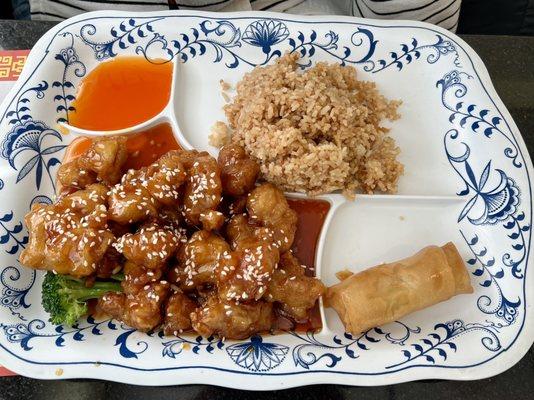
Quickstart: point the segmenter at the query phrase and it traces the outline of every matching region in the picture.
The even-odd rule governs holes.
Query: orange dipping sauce
[[[169,101],[171,88],[172,72],[172,63],[154,64],[147,61],[144,57],[128,56],[122,56],[106,62],[102,62],[83,79],[78,89],[76,98],[73,103],[75,110],[70,115],[69,124],[79,128],[93,130],[115,130],[130,127],[146,121],[160,113]]]
[[[126,169],[137,169],[149,165],[171,150],[176,150],[181,148],[176,141],[171,128],[170,124],[161,124],[135,135],[129,135],[127,138],[128,157],[125,166]],[[65,163],[79,156],[90,146],[92,139],[84,137],[81,137],[74,140],[67,148],[63,161]]]

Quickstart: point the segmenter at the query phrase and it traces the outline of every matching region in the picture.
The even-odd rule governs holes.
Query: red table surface
[[[16,50],[12,51],[8,50],[2,50],[0,53],[0,82],[9,82],[7,81],[15,82],[20,74],[27,57],[29,50]],[[12,376],[17,374],[5,368],[0,365],[0,376]],[[7,94],[7,88],[0,93],[0,101],[3,100],[3,96]]]

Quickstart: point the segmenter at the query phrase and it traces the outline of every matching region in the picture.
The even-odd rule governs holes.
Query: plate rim
[[[21,75],[0,106],[3,111],[1,119],[4,119],[10,104],[46,58],[48,49],[54,37],[70,25],[99,18],[204,17],[210,19],[274,19],[287,22],[308,23],[312,22],[354,24],[380,28],[395,27],[415,28],[427,30],[437,33],[452,41],[464,51],[487,96],[497,111],[502,115],[524,161],[529,186],[530,216],[532,222],[532,187],[530,179],[534,170],[526,144],[515,122],[497,93],[484,63],[475,51],[461,38],[455,34],[437,26],[423,22],[403,20],[378,20],[346,16],[335,16],[321,15],[305,16],[268,12],[246,12],[224,13],[182,10],[178,11],[129,12],[115,11],[98,11],[82,14],[63,21],[46,32],[33,46]],[[354,385],[372,386],[428,379],[442,379],[469,380],[487,378],[503,372],[519,362],[528,351],[534,341],[534,321],[528,320],[528,311],[532,308],[534,279],[528,275],[528,257],[534,246],[529,235],[529,251],[525,265],[523,289],[525,301],[525,316],[517,335],[509,345],[491,357],[479,363],[468,366],[423,365],[413,364],[399,370],[368,374],[348,371],[324,370],[308,370],[280,373],[271,373],[251,372],[206,366],[174,367],[164,369],[168,371],[175,371],[190,368],[201,370],[214,370],[222,374],[240,375],[245,374],[261,376],[264,380],[261,387],[251,387],[249,380],[227,384],[222,378],[214,384],[221,386],[253,390],[266,390],[299,386],[317,383],[342,383]],[[89,365],[95,361],[52,362],[40,362],[28,360],[17,355],[0,343],[0,358],[3,365],[24,376],[46,379],[96,378],[132,384],[145,385],[149,382],[135,382],[137,374],[143,375],[149,372],[161,372],[157,369],[144,369],[113,363],[100,363],[100,368],[91,369],[77,368],[58,377],[51,371],[45,371],[41,366]],[[162,377],[156,384],[160,386],[191,383],[207,383],[200,375],[199,380],[188,377],[185,382],[175,382],[180,378],[169,376]],[[113,370],[118,367],[121,371],[131,370],[127,373],[111,377],[101,373],[105,370]],[[345,382],[345,375],[370,378],[362,382]],[[279,377],[304,376],[292,383]],[[410,376],[411,368],[417,368],[417,376]],[[481,365],[491,363],[493,367],[484,369]],[[22,368],[27,364],[32,365],[32,369]],[[44,54],[39,61],[39,56],[44,50]],[[6,352],[11,355],[4,358]],[[270,382],[266,385],[265,377]]]

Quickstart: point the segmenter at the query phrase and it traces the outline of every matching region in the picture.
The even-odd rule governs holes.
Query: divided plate
[[[476,379],[500,373],[518,361],[533,343],[533,322],[525,317],[532,311],[534,281],[528,262],[531,250],[532,199],[531,184],[532,164],[519,131],[495,91],[480,58],[458,37],[433,25],[402,21],[378,21],[340,17],[305,17],[265,13],[218,14],[189,12],[135,13],[99,12],[77,16],[54,27],[34,47],[18,82],[1,106],[0,213],[0,363],[21,374],[44,379],[86,377],[149,385],[205,383],[260,391],[316,383],[375,385],[422,379]],[[324,328],[320,332],[267,335],[237,342],[191,336],[169,337],[139,333],[115,321],[87,318],[74,327],[51,326],[40,304],[41,274],[19,266],[17,259],[28,238],[21,221],[33,202],[51,202],[55,175],[64,150],[73,137],[60,132],[59,123],[68,122],[78,82],[98,63],[120,55],[138,54],[154,62],[175,62],[172,102],[154,121],[170,123],[182,147],[216,151],[208,145],[208,130],[216,120],[224,120],[219,79],[235,84],[252,67],[272,62],[286,51],[301,52],[303,65],[323,60],[355,66],[361,79],[374,80],[385,97],[402,100],[401,119],[389,125],[402,151],[400,158],[407,168],[396,195],[359,196],[351,203],[338,194],[321,196],[332,204],[316,256],[318,274],[327,285],[335,283],[335,272],[347,267],[356,271],[375,264],[408,256],[426,245],[454,241],[467,264],[475,291],[357,336],[346,335],[334,311],[321,309]]]

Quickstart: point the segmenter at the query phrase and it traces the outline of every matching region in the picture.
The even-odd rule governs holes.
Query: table
[[[467,382],[449,381],[421,381],[382,387],[355,387],[335,385],[317,385],[274,392],[248,392],[202,385],[192,385],[168,387],[145,387],[93,380],[51,381],[41,381],[17,376],[0,378],[0,400],[15,399],[52,399],[73,398],[78,400],[147,399],[230,399],[237,400],[251,398],[258,400],[269,399],[283,400],[314,399],[327,400],[342,399],[375,400],[430,399],[434,400],[463,398],[468,399],[509,399],[518,400],[534,398],[534,347],[532,347],[522,360],[509,370],[495,377],[483,380]],[[485,62],[497,91],[516,122],[525,140],[531,156],[534,154],[534,37],[520,37],[464,35],[463,39],[470,44]],[[29,49],[54,23],[49,22],[25,21],[0,21],[0,49]]]

